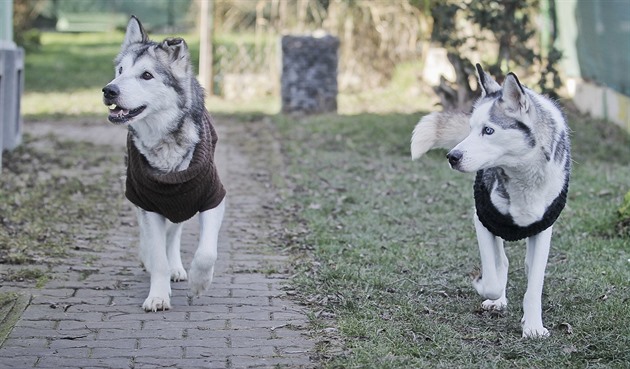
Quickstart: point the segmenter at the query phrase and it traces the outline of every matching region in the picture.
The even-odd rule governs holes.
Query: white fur
[[[432,148],[436,146],[436,141],[437,137],[435,123],[435,119],[436,113],[431,113],[431,114],[424,116],[415,127],[412,134],[411,145],[411,154],[412,160],[419,158]]]
[[[214,265],[217,258],[218,232],[219,233],[225,209],[225,199],[220,205],[213,209],[199,213],[200,233],[199,246],[192,261],[189,276],[189,284],[191,291],[194,295],[198,296],[207,290],[212,282],[214,270]]]
[[[542,317],[542,293],[546,266],[551,243],[552,227],[550,227],[544,231],[527,239],[526,264],[526,272],[528,281],[527,288],[523,301],[523,308],[524,314],[521,322],[523,331],[522,333],[524,338],[532,338],[549,336],[548,330],[543,326]]]
[[[482,303],[482,308],[486,310],[501,310],[507,307],[506,289],[509,263],[504,251],[503,240],[495,236],[483,226],[475,214],[475,226],[481,258],[482,270],[482,276],[473,280],[473,286],[481,296],[487,298]],[[545,337],[549,335],[548,330],[543,326],[542,317],[542,293],[544,277],[551,239],[552,227],[536,235],[528,238],[526,260],[527,289],[523,301],[522,334],[524,338],[530,338]]]
[[[446,113],[432,113],[425,116],[418,122],[413,131],[410,148],[412,160],[417,159],[433,148],[439,148],[450,149],[456,145],[467,136],[470,130],[468,122],[468,116],[460,113],[444,114]]]
[[[106,89],[116,87],[118,96],[103,97],[107,104],[114,104],[113,115],[125,110],[129,112],[140,107],[146,107],[137,115],[122,113],[128,119],[123,121],[133,132],[133,144],[147,160],[152,168],[163,173],[181,171],[188,168],[196,145],[200,139],[198,129],[190,114],[193,99],[192,94],[203,93],[200,87],[194,89],[187,45],[180,39],[165,40],[162,44],[147,43],[148,37],[137,19],[133,16],[128,25],[127,31],[116,66],[116,76],[103,91],[107,95]],[[183,266],[180,253],[182,225],[170,222],[162,215],[137,208],[137,215],[140,231],[140,257],[150,276],[150,291],[142,307],[147,311],[170,310],[171,281],[188,281],[193,294],[198,295],[207,290],[212,282],[217,253],[218,236],[225,209],[225,199],[215,208],[199,213],[200,232],[199,243],[188,274]],[[181,97],[175,89],[168,86],[167,76],[160,75],[158,66],[167,67],[179,84],[185,106],[179,106]],[[136,51],[144,45],[151,45],[142,55]],[[202,105],[200,96],[195,95],[196,101]],[[150,73],[150,78],[142,78],[146,73]]]
[[[161,171],[172,171],[185,169],[192,158],[192,153],[187,146],[178,145],[174,140],[168,140],[170,132],[177,123],[182,112],[177,105],[178,96],[173,89],[165,88],[160,75],[156,73],[154,64],[155,52],[148,50],[147,55],[141,58],[134,64],[132,54],[123,56],[116,71],[116,78],[109,83],[118,86],[120,90],[118,105],[131,109],[146,106],[145,110],[127,124],[137,133],[133,140],[138,149],[147,159],[151,166]],[[190,141],[194,144],[200,139],[193,124],[186,124],[183,128]],[[155,78],[147,81],[137,77],[146,71],[153,74]]]
[[[170,281],[180,281],[189,279],[189,285],[193,294],[197,296],[206,291],[209,287],[213,279],[214,267],[217,257],[218,234],[221,226],[225,208],[225,199],[215,208],[199,213],[200,232],[199,243],[188,274],[183,267],[180,255],[180,240],[183,223],[175,224],[170,222],[162,215],[137,208],[138,221],[140,229],[140,256],[143,263],[150,276],[150,292],[143,305],[144,310],[151,311],[166,310],[170,309],[170,298],[171,292]]]
[[[473,286],[481,296],[489,299],[483,304],[488,308],[492,308],[501,309],[507,305],[505,290],[506,289],[509,263],[504,251],[503,240],[489,232],[481,223],[475,213],[474,220],[481,259],[482,269],[482,275],[473,281]]]
[[[166,250],[166,238],[167,226],[166,219],[161,215],[156,213],[146,212],[138,208],[137,212],[140,231],[140,253],[141,259],[146,269],[150,274],[151,278],[149,295],[145,300],[143,304],[144,311],[154,311],[170,309],[170,299],[171,291],[170,284],[169,263]]]
[[[507,76],[503,86],[499,85],[477,65],[482,95],[470,117],[470,129],[466,137],[461,138],[461,121],[465,118],[461,114],[454,119],[452,113],[433,113],[423,118],[414,129],[411,146],[412,158],[417,158],[433,147],[442,147],[438,143],[459,139],[448,155],[457,152],[462,156],[455,162],[454,169],[464,172],[476,172],[483,169],[501,167],[509,180],[504,183],[504,190],[509,196],[509,200],[502,197],[498,191],[491,191],[491,201],[501,213],[510,215],[516,225],[527,226],[541,219],[549,206],[562,190],[568,174],[564,165],[546,157],[545,150],[563,134],[568,137],[568,129],[561,112],[556,105],[544,97],[522,87],[515,76],[511,74]],[[494,235],[481,223],[475,213],[474,220],[483,274],[473,280],[473,286],[485,300],[481,308],[488,310],[499,310],[507,307],[506,290],[509,264],[501,238]],[[527,338],[546,337],[549,333],[542,323],[542,291],[545,271],[551,240],[552,226],[544,231],[527,239],[526,271],[528,283],[523,302],[522,335]],[[533,149],[525,138],[522,130],[501,128],[497,122],[492,122],[490,111],[495,100],[486,96],[501,91],[504,112],[507,117],[513,118],[528,127],[535,140]],[[536,106],[541,108],[552,118],[545,121],[538,117]],[[484,134],[484,127],[494,128],[493,134]],[[438,133],[436,121],[448,127],[444,127]]]
[[[492,194],[493,203],[505,214],[510,214],[517,225],[526,226],[542,218],[548,206],[560,192],[564,184],[564,168],[553,161],[549,162],[545,159],[542,150],[532,150],[522,136],[522,132],[512,129],[502,129],[494,124],[488,119],[491,102],[477,106],[470,119],[471,129],[469,136],[452,149],[462,151],[463,157],[457,169],[464,172],[471,172],[494,167],[502,167],[510,180],[505,185],[506,192],[510,194],[509,204],[497,194]],[[480,295],[487,299],[481,304],[484,309],[503,309],[507,307],[506,288],[509,263],[503,248],[503,241],[494,235],[483,226],[475,215],[475,223],[482,265],[482,278],[473,281],[473,285]],[[551,228],[527,240],[528,248],[528,288],[523,301],[524,315],[522,321],[524,338],[549,336],[548,330],[543,327],[541,301],[544,272],[550,246]],[[535,129],[526,112],[518,111],[519,119]],[[495,132],[491,135],[481,135],[483,127],[493,127]]]
[[[477,107],[473,113],[470,121],[471,127],[471,133],[451,151],[457,150],[463,153],[463,157],[458,165],[457,169],[463,172],[475,172],[479,170],[495,167],[502,167],[510,180],[506,185],[506,190],[510,195],[510,203],[508,209],[501,209],[502,200],[492,197],[496,206],[506,214],[510,214],[517,225],[526,226],[540,219],[545,212],[547,207],[560,192],[564,185],[564,168],[553,161],[548,162],[545,158],[542,150],[531,150],[519,131],[512,129],[503,130],[488,120],[491,103],[489,102]],[[494,135],[481,135],[483,127],[490,127],[494,129]],[[565,128],[559,125],[558,129],[561,133]],[[519,118],[527,118],[526,113]],[[523,119],[524,123],[528,124],[527,119]]]

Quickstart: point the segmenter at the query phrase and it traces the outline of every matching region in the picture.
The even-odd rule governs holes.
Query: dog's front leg
[[[544,277],[550,246],[552,231],[552,227],[547,228],[549,229],[527,239],[526,266],[527,280],[528,278],[527,289],[523,301],[523,308],[524,314],[521,322],[523,330],[523,337],[527,338],[542,337],[550,336],[548,330],[543,326],[542,317],[542,294],[544,281]]]
[[[189,273],[189,285],[193,295],[198,296],[208,289],[213,279],[214,267],[217,257],[218,236],[223,218],[225,207],[225,198],[216,208],[199,213],[200,231],[199,244],[194,256]]]
[[[181,248],[181,236],[183,227],[183,223],[172,223],[169,221],[166,222],[166,246],[169,268],[172,281],[183,281],[187,280],[187,274],[182,264],[180,248]]]
[[[492,234],[479,220],[475,213],[474,220],[482,267],[482,275],[473,281],[473,286],[481,296],[488,299],[482,303],[482,308],[488,310],[499,310],[503,309],[507,306],[506,291],[507,279],[509,263],[505,253],[502,239]]]
[[[143,304],[144,311],[154,311],[170,309],[170,296],[171,292],[170,283],[170,273],[166,250],[166,219],[162,215],[137,208],[138,220],[140,231],[140,247],[141,257],[145,267],[150,274],[150,289],[149,294]]]

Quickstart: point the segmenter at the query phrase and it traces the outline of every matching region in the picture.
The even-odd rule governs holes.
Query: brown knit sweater
[[[125,195],[132,203],[147,211],[161,214],[176,224],[189,219],[199,212],[214,208],[219,205],[225,196],[226,192],[219,178],[214,161],[214,152],[218,137],[213,127],[210,115],[206,110],[203,116],[200,132],[200,140],[195,149],[192,159],[188,168],[182,171],[176,172],[162,173],[152,168],[146,159],[137,149],[133,142],[132,133],[128,134],[127,142],[128,156],[126,187]]]

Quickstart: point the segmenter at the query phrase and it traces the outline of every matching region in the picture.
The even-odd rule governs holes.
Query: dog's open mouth
[[[109,114],[108,118],[110,122],[119,124],[122,123],[126,123],[126,122],[142,113],[147,106],[141,106],[135,109],[130,110],[119,106],[115,104],[111,104],[109,107]]]

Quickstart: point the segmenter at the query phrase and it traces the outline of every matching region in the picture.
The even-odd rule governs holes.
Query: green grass
[[[19,319],[23,311],[28,305],[30,301],[30,295],[24,295],[14,292],[0,292],[0,347],[1,347],[14,326]]]
[[[42,44],[39,49],[28,52],[25,61],[25,91],[22,103],[22,111],[26,119],[57,119],[72,116],[106,116],[106,109],[102,102],[102,89],[114,76],[113,60],[118,53],[124,36],[123,32],[101,33],[59,33],[43,32],[41,39]],[[198,46],[190,48],[194,58],[198,58]],[[162,39],[162,35],[155,38]]]
[[[2,153],[3,167],[0,181],[0,264],[47,264],[52,263],[69,254],[74,247],[77,235],[88,225],[98,224],[102,231],[112,226],[122,199],[116,188],[121,173],[116,173],[121,156],[111,149],[83,143],[61,141],[53,137],[32,138],[27,136],[24,143],[13,151]],[[4,278],[24,278],[24,275],[10,276]],[[89,175],[95,171],[104,175]]]
[[[113,60],[118,53],[124,36],[123,32],[101,33],[58,33],[44,32],[41,36],[41,47],[27,52],[25,64],[25,90],[22,102],[22,114],[29,121],[86,117],[102,123],[108,111],[102,102],[102,89],[114,76]],[[338,97],[339,112],[346,114],[352,114],[362,111],[376,112],[391,111],[416,111],[430,105],[430,101],[425,97],[418,95],[418,89],[413,86],[418,65],[412,63],[399,67],[394,75],[394,80],[391,85],[385,88],[352,93],[341,92]],[[207,99],[207,107],[211,113],[250,112],[274,114],[280,111],[280,98],[276,96],[263,96],[245,101],[230,101],[214,96]],[[215,42],[217,46],[222,45],[228,50],[236,50],[235,44],[244,44],[252,45],[256,40],[254,35],[243,35],[221,34],[216,37]],[[199,35],[178,35],[185,38],[190,48],[192,62],[196,69],[198,65],[199,43]],[[161,40],[169,35],[151,35],[152,40]],[[263,37],[262,42],[271,42]],[[215,61],[215,70],[219,62]]]
[[[101,89],[114,75],[113,60],[119,50],[123,35],[117,32],[105,34],[82,33],[68,34],[43,32],[41,39],[42,45],[40,49],[27,53],[25,61],[25,92],[71,93],[77,90],[95,89],[98,95]]]
[[[103,121],[107,111],[102,102],[102,89],[114,76],[113,60],[118,53],[124,36],[123,32],[103,33],[59,33],[43,32],[41,39],[41,48],[27,52],[25,64],[25,91],[22,102],[22,109],[25,119],[32,120],[66,119],[70,117],[88,117]],[[210,97],[207,101],[209,110],[214,113],[221,113],[237,111],[261,112],[271,114],[280,111],[279,98],[266,96],[248,102],[238,101],[226,101],[218,97]],[[179,35],[186,39],[190,49],[192,64],[197,67],[199,59],[199,35]],[[216,42],[225,45],[241,42],[253,42],[250,35],[238,40],[232,35],[223,35],[218,37]],[[169,35],[151,35],[152,40],[161,40]]]
[[[544,341],[520,339],[521,299],[525,288],[523,243],[506,243],[511,263],[508,297],[511,309],[501,315],[479,311],[481,299],[470,286],[469,274],[479,267],[479,259],[472,222],[472,176],[450,171],[441,152],[432,152],[417,163],[409,159],[408,145],[411,132],[421,114],[377,114],[373,112],[419,110],[427,101],[399,91],[413,87],[399,73],[391,88],[338,97],[341,112],[369,111],[373,114],[345,116],[329,115],[299,119],[275,116],[286,161],[287,182],[291,190],[285,193],[287,242],[302,257],[294,283],[301,299],[310,306],[324,367],[334,368],[461,368],[478,367],[497,368],[626,367],[630,359],[630,302],[630,257],[628,236],[622,237],[615,227],[623,195],[628,191],[630,139],[613,125],[572,115],[574,168],[568,205],[555,228],[543,300],[545,323],[553,335]],[[4,156],[5,162],[0,183],[0,262],[33,264],[65,255],[72,243],[72,235],[95,214],[104,219],[109,207],[92,210],[110,196],[108,178],[95,178],[93,183],[72,175],[109,162],[112,157],[89,145],[27,139],[20,149]],[[101,104],[101,87],[113,77],[113,65],[123,34],[43,34],[41,50],[27,54],[23,111],[27,120],[68,118],[83,115],[102,123],[106,110]],[[250,112],[242,121],[252,118],[251,112],[277,113],[279,100],[270,98],[244,103],[212,98],[207,102],[210,112]],[[196,38],[187,37],[196,64]],[[29,273],[13,277],[39,278]]]
[[[119,51],[123,37],[123,33],[90,33],[70,34],[43,32],[41,39],[42,44],[39,49],[27,52],[25,60],[25,90],[22,102],[22,112],[26,120],[58,119],[76,116],[93,116],[100,115],[104,118],[108,112],[102,102],[102,89],[114,76],[113,60]]]
[[[520,331],[521,301],[525,288],[523,242],[505,244],[511,264],[508,288],[509,310],[501,315],[480,311],[481,299],[470,285],[470,276],[480,265],[472,221],[472,177],[449,170],[443,152],[433,152],[418,162],[410,162],[408,147],[411,132],[420,115],[389,115],[323,116],[296,120],[286,117],[275,118],[281,134],[292,191],[287,197],[287,211],[299,214],[288,229],[302,236],[291,240],[292,247],[307,251],[294,283],[305,302],[313,306],[314,327],[336,326],[342,350],[322,343],[320,353],[329,368],[449,368],[624,367],[630,360],[630,303],[630,263],[629,240],[616,234],[617,210],[629,185],[630,138],[612,125],[571,115],[575,162],[569,204],[556,225],[543,298],[544,320],[553,335],[547,340],[522,340]],[[334,317],[333,321],[318,317]]]

